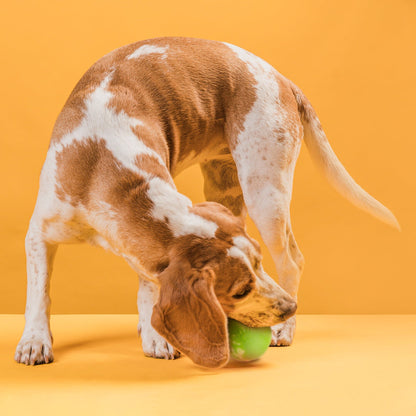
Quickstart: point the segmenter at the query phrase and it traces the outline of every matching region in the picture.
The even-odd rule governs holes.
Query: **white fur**
[[[256,100],[244,120],[243,129],[239,132],[236,145],[232,152],[237,168],[240,182],[249,214],[253,219],[272,255],[275,261],[278,273],[282,273],[282,267],[286,267],[284,259],[287,252],[282,253],[284,241],[286,237],[286,226],[290,227],[289,209],[292,192],[294,167],[300,150],[301,140],[301,134],[300,127],[294,123],[281,103],[278,80],[282,78],[278,72],[263,60],[250,53],[232,45],[228,45],[245,63],[256,81]],[[277,130],[284,133],[281,141],[277,140],[276,134]],[[293,138],[288,132],[293,132]],[[257,152],[251,152],[254,147]]]
[[[157,54],[161,54],[164,60],[167,56],[166,52],[168,49],[168,47],[163,47],[152,45],[147,44],[140,47],[127,57],[127,59],[136,59],[147,55],[156,53]]]
[[[133,132],[132,128],[144,124],[139,120],[129,116],[123,111],[116,113],[114,109],[108,106],[113,95],[107,88],[112,76],[111,71],[101,83],[85,100],[85,114],[79,126],[65,136],[56,144],[52,144],[48,152],[42,175],[39,203],[48,202],[52,199],[56,200],[56,204],[44,204],[44,211],[36,215],[45,219],[56,215],[56,207],[61,206],[60,218],[72,219],[74,212],[73,205],[58,200],[54,194],[56,179],[56,155],[66,147],[77,141],[81,142],[89,138],[105,141],[106,146],[117,160],[123,167],[139,174],[147,179],[149,184],[148,196],[154,203],[153,215],[155,219],[163,220],[167,219],[174,235],[178,236],[191,233],[205,237],[214,237],[218,225],[188,212],[192,204],[190,200],[178,192],[169,184],[160,179],[155,177],[137,167],[136,158],[140,155],[150,155],[164,165],[163,161],[159,154],[145,145]],[[102,217],[101,225],[108,223],[105,227],[113,238],[109,239],[115,239],[117,227],[109,223],[108,211],[104,210],[104,217],[99,215],[101,211],[99,207],[94,207],[94,215],[90,215],[85,211],[85,207],[78,207],[89,219],[90,225],[97,225]],[[92,242],[106,248],[110,247],[104,236],[88,236]],[[60,233],[55,239],[63,238]],[[103,229],[102,225],[94,228]],[[112,247],[113,251],[117,252],[117,248]],[[44,212],[50,208],[52,212]],[[112,216],[116,221],[116,215]],[[43,192],[49,194],[44,196]]]
[[[27,288],[27,299],[25,315],[26,322],[23,334],[16,349],[15,360],[24,364],[47,363],[53,361],[52,344],[52,339],[49,325],[50,307],[50,300],[48,290],[53,258],[56,248],[47,245],[39,239],[40,231],[32,223],[25,242],[27,257],[27,273],[28,277]]]
[[[277,316],[283,312],[275,307],[276,298],[281,299],[282,305],[286,302],[290,303],[291,299],[287,293],[265,272],[260,264],[258,268],[254,269],[252,265],[252,260],[259,256],[254,253],[254,248],[247,238],[243,236],[235,236],[233,240],[234,245],[227,250],[227,254],[232,257],[236,258],[246,265],[251,271],[255,279],[255,287],[249,295],[236,304],[234,309],[229,316],[242,322],[248,325],[257,323],[261,321],[258,317],[258,314],[269,310],[273,310]]]
[[[85,101],[86,106],[85,117],[77,128],[63,137],[55,147],[55,152],[59,152],[65,146],[70,144],[75,140],[83,140],[90,137],[104,140],[107,147],[118,161],[126,168],[141,175],[147,179],[149,184],[148,196],[154,204],[152,214],[155,219],[163,220],[168,219],[170,227],[175,236],[193,233],[205,237],[213,237],[217,228],[216,224],[188,212],[188,208],[192,206],[191,201],[177,191],[169,184],[160,179],[154,177],[148,173],[139,169],[135,161],[138,155],[148,155],[154,157],[162,165],[165,164],[158,153],[148,147],[133,133],[132,128],[143,124],[140,120],[130,117],[123,111],[116,113],[108,104],[112,97],[112,93],[106,89],[111,79],[111,72],[102,82],[98,88],[89,95]]]
[[[271,346],[288,346],[292,343],[296,327],[296,317],[292,316],[286,321],[280,324],[278,324],[272,327],[272,335]]]
[[[163,221],[168,220],[168,225],[176,238],[177,237],[189,234],[194,234],[204,238],[214,238],[218,226],[215,222],[209,221],[188,211],[193,206],[190,199],[174,190],[169,184],[158,178],[153,178],[149,180],[150,187],[147,194],[154,204],[152,212],[153,218]]]
[[[158,334],[151,324],[151,319],[154,305],[157,301],[158,297],[158,286],[140,277],[139,282],[139,288],[137,300],[139,315],[139,320],[138,331],[141,336],[143,352],[148,356],[159,358],[172,359],[176,358],[179,354],[162,336]]]
[[[238,246],[235,245],[227,250],[227,254],[232,257],[239,259],[243,263],[252,271],[255,276],[256,292],[264,298],[264,300],[268,300],[272,301],[275,300],[275,295],[280,289],[276,282],[265,272],[260,264],[258,269],[255,271],[250,260],[250,254],[247,254],[248,251],[253,249],[249,247],[249,242],[246,238],[242,236],[237,236],[239,237],[234,237],[233,242],[237,241]],[[242,249],[241,245],[242,241],[244,245]],[[255,257],[251,253],[251,258]]]
[[[100,209],[92,215],[87,212],[85,207],[78,207],[76,211],[74,207],[69,201],[63,201],[56,196],[55,192],[57,184],[56,174],[57,168],[56,160],[58,153],[75,142],[81,142],[88,139],[97,140],[104,140],[107,147],[122,166],[137,173],[143,174],[135,163],[136,157],[143,154],[151,156],[163,164],[163,160],[158,153],[144,145],[133,132],[132,128],[143,124],[140,120],[130,117],[123,111],[117,112],[108,105],[113,95],[106,89],[114,72],[110,72],[101,83],[85,100],[85,112],[80,124],[70,132],[64,135],[59,142],[51,144],[41,174],[39,192],[32,220],[36,222],[50,222],[54,225],[48,228],[48,241],[67,242],[85,241],[85,237],[92,238],[90,230],[85,235],[85,228],[80,224],[79,230],[73,220],[75,214],[90,218],[88,222],[92,226],[101,220]],[[95,243],[108,248],[102,237],[95,239]],[[71,222],[71,227],[65,227],[66,222]],[[59,224],[55,224],[54,218],[59,218]],[[108,216],[104,215],[104,222],[108,220]]]
[[[122,255],[123,251],[123,247],[118,247],[109,243],[113,240],[111,236],[117,236],[119,232],[118,215],[114,210],[112,206],[104,201],[97,201],[89,209],[94,212],[92,226],[95,226],[96,229],[103,230],[101,235],[95,232],[84,236],[87,242],[93,245],[97,245],[118,255]]]
[[[227,252],[228,256],[233,257],[238,259],[245,264],[246,264],[251,270],[252,266],[247,256],[239,247],[233,246],[227,250]]]
[[[279,278],[279,283],[291,296],[296,296],[303,262],[302,254],[290,239],[294,239],[290,224],[290,204],[292,193],[294,168],[300,150],[302,130],[299,124],[288,113],[281,100],[279,80],[286,81],[272,66],[254,55],[236,46],[227,44],[246,65],[255,80],[256,100],[245,118],[242,130],[238,132],[232,154],[236,164],[240,183],[249,215],[255,223],[274,260]],[[273,285],[270,277],[264,273],[257,275],[264,286],[263,294],[267,294]],[[278,141],[277,132],[281,135]]]
[[[260,260],[259,256],[256,252],[255,247],[254,249],[253,245],[246,237],[242,236],[237,236],[233,238],[233,244],[246,254],[247,254],[250,260],[253,261],[256,259]]]
[[[277,166],[284,165],[285,161],[280,160],[285,153],[286,142],[279,145],[276,141],[276,132],[280,127],[284,126],[288,129],[289,120],[286,109],[282,107],[279,91],[278,77],[279,73],[269,64],[260,58],[236,46],[227,44],[239,57],[245,63],[255,79],[256,99],[252,107],[245,117],[243,129],[239,134],[236,146],[233,152],[233,158],[236,160],[241,187],[250,188],[250,195],[256,203],[260,200],[268,201],[263,194],[266,185],[275,186],[274,180],[280,173],[280,169],[270,169],[270,165],[275,162]],[[281,183],[287,192],[291,193],[290,183]],[[248,168],[251,173],[255,172],[255,178],[248,174],[244,174]],[[247,158],[250,154],[250,163],[245,162]],[[257,151],[252,153],[253,143]]]
[[[113,74],[111,71],[105,78],[97,88],[86,98],[85,103],[86,109],[82,120],[79,126],[69,133],[62,137],[60,141],[53,145],[53,151],[57,153],[75,141],[82,141],[89,138],[99,140],[104,140],[107,148],[118,161],[126,168],[135,172],[140,172],[135,161],[138,155],[148,155],[154,157],[160,164],[166,165],[159,154],[145,145],[142,141],[138,140],[132,129],[135,127],[144,125],[142,121],[128,115],[123,111],[116,112],[114,108],[110,107],[109,103],[113,95],[107,88]]]
[[[242,188],[249,213],[254,215],[259,222],[264,217],[267,221],[274,216],[275,204],[270,203],[271,195],[275,193],[275,177],[281,174],[279,170],[270,168],[271,163],[279,164],[279,159],[284,152],[280,152],[279,145],[269,143],[275,142],[275,131],[285,122],[285,110],[279,112],[278,103],[280,102],[279,87],[277,80],[277,71],[266,62],[247,51],[233,45],[227,44],[247,66],[256,81],[256,100],[244,120],[243,130],[239,133],[233,153],[239,175],[240,184]],[[278,198],[273,198],[275,203],[279,204]],[[251,148],[256,148],[256,153],[251,152]],[[288,188],[288,184],[283,184],[284,188]],[[268,226],[263,226],[265,233]],[[247,157],[251,159],[247,164]]]

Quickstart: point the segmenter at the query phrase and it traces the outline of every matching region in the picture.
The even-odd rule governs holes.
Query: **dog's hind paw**
[[[295,315],[286,321],[280,324],[278,324],[272,327],[272,338],[270,346],[288,346],[292,344],[294,336],[296,325],[296,320]]]

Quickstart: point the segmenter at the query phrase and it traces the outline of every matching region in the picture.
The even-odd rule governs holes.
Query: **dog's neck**
[[[154,176],[148,180],[142,189],[132,187],[124,193],[124,197],[119,199],[113,206],[116,221],[121,216],[123,221],[117,223],[124,225],[117,227],[117,233],[109,233],[106,239],[112,251],[122,254],[134,269],[142,271],[144,269],[155,274],[167,260],[168,251],[178,238],[189,235],[205,238],[214,238],[218,227],[216,222],[206,219],[194,212],[191,201],[186,197],[178,192],[173,186]],[[96,241],[98,245],[103,245],[100,241]]]

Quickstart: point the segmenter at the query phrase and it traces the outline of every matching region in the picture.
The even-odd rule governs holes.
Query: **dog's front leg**
[[[157,301],[159,289],[156,284],[140,276],[139,277],[139,287],[137,303],[138,303],[139,318],[138,331],[141,336],[143,352],[147,356],[156,358],[173,359],[180,357],[180,352],[174,349],[151,325],[151,319],[154,305]]]
[[[52,344],[52,338],[49,321],[50,311],[49,284],[53,261],[57,246],[49,244],[43,240],[41,230],[32,224],[31,224],[25,240],[27,263],[27,293],[25,317],[26,321],[24,331],[16,350],[15,359],[18,363],[22,363],[29,365],[48,363],[53,361]]]

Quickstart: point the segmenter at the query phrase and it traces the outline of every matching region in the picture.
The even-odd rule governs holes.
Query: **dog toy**
[[[229,318],[228,321],[228,327],[230,351],[231,357],[239,361],[251,361],[259,359],[266,351],[270,344],[272,335],[271,328],[269,327],[264,327],[256,328],[247,326],[238,321]]]

